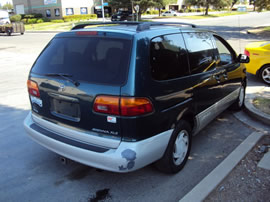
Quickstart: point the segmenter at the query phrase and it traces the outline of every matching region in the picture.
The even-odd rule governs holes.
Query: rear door
[[[41,104],[36,102],[31,97],[32,109],[34,113],[47,120],[49,120],[57,124],[66,126],[80,131],[95,132],[101,135],[105,135],[121,137],[120,124],[119,118],[97,113],[93,112],[93,106],[96,96],[100,95],[119,96],[121,87],[125,83],[129,64],[129,60],[131,45],[131,40],[127,39],[121,39],[116,37],[96,36],[92,34],[88,35],[85,33],[81,35],[58,37],[53,39],[41,54],[33,66],[30,74],[29,79],[37,82],[40,93]]]

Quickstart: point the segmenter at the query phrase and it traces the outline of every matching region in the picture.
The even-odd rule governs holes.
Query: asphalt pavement
[[[182,172],[172,176],[165,175],[155,170],[152,165],[132,173],[119,174],[98,170],[70,161],[66,166],[60,163],[59,156],[41,147],[26,136],[22,124],[24,118],[30,109],[26,86],[27,75],[35,59],[46,44],[54,35],[49,33],[45,34],[27,34],[23,36],[15,35],[9,38],[0,35],[0,58],[1,62],[0,75],[0,92],[1,96],[0,105],[0,116],[1,120],[0,133],[0,177],[0,201],[88,201],[98,198],[99,194],[105,197],[107,201],[177,201],[186,195],[217,167],[234,153],[238,146],[245,147],[245,140],[248,138],[254,142],[252,133],[258,129],[268,131],[264,125],[259,122],[250,119],[244,112],[232,113],[228,111],[224,112],[198,135],[194,139],[190,159]],[[238,49],[240,44],[243,48],[244,43],[239,43],[240,38],[233,38],[238,31],[237,25],[229,32],[223,31],[219,26],[223,23],[229,28],[228,22],[224,19],[220,21],[213,21],[218,24],[216,30],[227,37],[232,36],[231,40],[234,48]],[[259,15],[261,23],[265,20],[266,14]],[[248,42],[259,39],[248,38],[244,42]],[[258,22],[258,18],[251,20]],[[229,18],[229,21],[238,18]],[[204,22],[200,21],[202,27]]]

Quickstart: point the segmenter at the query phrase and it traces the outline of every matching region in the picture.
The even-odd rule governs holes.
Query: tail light
[[[31,80],[28,80],[27,83],[28,90],[29,94],[36,97],[40,97],[40,93],[39,91],[38,84],[35,82]]]
[[[136,116],[145,114],[150,113],[153,111],[153,106],[151,102],[146,98],[138,98],[122,97],[122,98],[114,96],[98,96],[95,100],[93,109],[95,112],[108,114],[112,115],[131,116]]]
[[[244,53],[244,54],[250,57],[250,55],[249,50],[248,52],[245,48]]]
[[[123,116],[134,116],[141,115],[149,113],[153,111],[153,107],[151,102],[146,98],[129,98],[125,97],[127,98],[121,98],[121,106],[120,104],[121,114]]]
[[[109,96],[98,96],[95,100],[94,104],[94,108],[93,106],[95,112],[103,113],[107,114],[116,115],[120,115],[119,105],[120,99],[119,97]]]

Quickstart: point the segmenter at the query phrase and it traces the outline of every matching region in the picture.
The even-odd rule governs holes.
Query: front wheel
[[[232,104],[230,108],[233,110],[238,111],[242,109],[244,105],[245,99],[245,87],[244,83],[243,83],[240,88],[239,94],[237,100]]]
[[[263,67],[260,71],[260,75],[259,75],[263,82],[269,85],[270,85],[270,65],[267,65]]]
[[[179,172],[184,166],[187,161],[190,152],[191,146],[191,128],[189,124],[185,121],[181,120],[176,127],[173,132],[166,150],[163,156],[160,160],[156,162],[156,167],[161,171],[167,173],[171,173],[171,174]]]

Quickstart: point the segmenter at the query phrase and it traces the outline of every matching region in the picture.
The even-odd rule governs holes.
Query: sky
[[[3,5],[7,3],[8,2],[12,3],[12,0],[0,0],[0,4]]]

